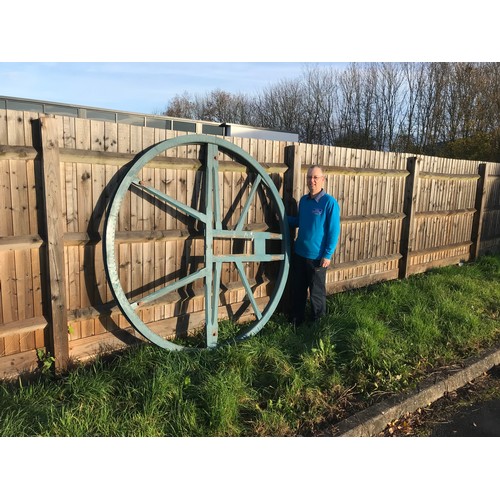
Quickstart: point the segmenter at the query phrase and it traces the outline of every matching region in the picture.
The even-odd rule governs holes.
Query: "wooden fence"
[[[37,367],[37,349],[43,349],[55,356],[57,369],[64,369],[70,359],[84,359],[104,349],[116,349],[141,340],[118,310],[106,281],[102,242],[105,212],[124,167],[148,146],[183,133],[118,123],[7,110],[0,112],[0,377],[14,376]],[[291,214],[306,188],[306,170],[311,164],[321,165],[326,173],[326,189],[340,202],[342,229],[339,243],[326,278],[330,294],[473,259],[483,253],[500,251],[500,164],[274,141],[228,138],[255,158],[270,174]],[[130,298],[138,298],[198,267],[203,258],[202,239],[191,222],[172,213],[146,197],[130,191],[121,209],[117,235],[120,278]],[[197,206],[202,178],[199,146],[188,145],[166,151],[142,170],[143,179],[193,207]],[[196,327],[204,320],[203,301],[194,289],[188,297],[172,294],[160,303],[140,310],[142,321],[168,332]],[[220,153],[220,191],[226,222],[233,223],[249,192],[246,168]],[[228,264],[223,270],[220,316],[246,308],[245,293],[234,269]],[[250,264],[249,275],[258,301],[265,302],[272,288],[273,273],[262,272],[262,266]],[[271,201],[265,197],[252,204],[247,221],[248,228],[267,227]]]

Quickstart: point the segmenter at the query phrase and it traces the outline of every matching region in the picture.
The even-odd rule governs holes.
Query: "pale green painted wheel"
[[[283,204],[277,188],[262,166],[245,151],[231,143],[218,137],[202,135],[189,135],[163,141],[148,149],[132,164],[114,194],[105,223],[103,250],[107,276],[113,294],[121,311],[133,327],[144,337],[160,347],[171,350],[186,349],[185,344],[174,342],[151,330],[137,314],[138,302],[142,305],[156,301],[167,294],[199,280],[203,280],[205,312],[205,347],[212,348],[223,342],[218,343],[218,312],[221,287],[221,271],[223,263],[233,263],[237,270],[255,317],[233,340],[241,340],[254,335],[262,329],[277,308],[285,287],[289,269],[290,253],[289,229]],[[130,302],[120,282],[115,251],[115,236],[120,208],[131,185],[159,201],[196,220],[204,226],[204,267],[173,282],[135,302]],[[205,171],[204,180],[205,204],[204,211],[197,210],[156,189],[140,182],[138,172],[151,160],[168,149],[188,144],[205,146],[204,167]],[[218,159],[219,150],[232,156],[247,167],[253,178],[252,186],[246,202],[234,228],[223,228],[218,183],[219,164]],[[243,267],[247,262],[268,262],[275,261],[279,268],[272,295],[264,308],[260,310]],[[258,188],[266,190],[276,209],[276,217],[280,232],[245,231],[243,225]],[[218,255],[214,253],[214,239],[233,239],[253,241],[253,254]],[[270,240],[278,242],[280,249],[271,254],[267,252],[266,243]]]

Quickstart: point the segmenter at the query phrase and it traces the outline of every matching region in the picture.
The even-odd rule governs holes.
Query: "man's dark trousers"
[[[311,260],[294,253],[293,255],[291,268],[292,278],[292,309],[290,312],[290,318],[296,325],[300,325],[305,319],[305,312],[308,289],[310,294],[312,320],[315,321],[326,314],[326,274],[327,268],[320,266],[320,260]]]

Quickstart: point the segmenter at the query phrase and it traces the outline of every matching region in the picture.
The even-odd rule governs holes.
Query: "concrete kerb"
[[[412,413],[419,409],[427,406],[440,398],[447,393],[458,389],[462,387],[500,363],[500,344],[478,356],[467,360],[462,367],[452,374],[436,375],[429,377],[414,390],[374,405],[342,421],[335,426],[331,436],[338,437],[370,437],[379,435],[389,423],[408,413]]]

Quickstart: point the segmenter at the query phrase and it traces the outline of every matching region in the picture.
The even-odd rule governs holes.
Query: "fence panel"
[[[412,242],[409,257],[409,268],[411,273],[422,272],[435,267],[453,264],[469,260],[472,242],[472,230],[476,199],[476,191],[479,178],[477,161],[455,160],[422,156],[417,158],[418,178],[417,196],[415,202],[415,222],[411,238]]]
[[[500,247],[500,164],[486,163],[486,174],[484,192],[484,214],[481,227],[481,240],[479,249],[479,253],[483,254],[487,252],[498,252]]]
[[[38,113],[0,110],[0,361],[0,377],[35,368],[37,348],[67,350],[67,356],[82,359],[104,348],[116,349],[139,339],[115,304],[106,278],[102,239],[106,209],[125,169],[139,152],[160,141],[186,133],[64,116],[50,118],[55,121],[53,142],[59,156],[59,193],[44,191],[43,173],[52,147],[50,141],[43,150]],[[466,260],[479,254],[500,251],[500,164],[487,163],[482,174],[477,162],[363,150],[242,138],[227,138],[257,159],[268,172],[284,200],[287,211],[292,214],[301,195],[306,192],[306,169],[315,163],[324,167],[327,191],[338,199],[341,209],[341,237],[327,276],[327,289],[332,293],[391,279]],[[117,258],[121,283],[131,299],[137,299],[198,268],[203,262],[203,236],[196,222],[131,187],[121,207],[116,238],[118,246]],[[203,173],[200,160],[200,146],[188,145],[167,150],[140,171],[141,180],[194,208],[202,207]],[[138,309],[143,322],[168,334],[202,325],[204,318],[204,301],[195,285],[184,295],[175,291],[156,304]],[[234,226],[249,195],[252,182],[246,167],[233,161],[228,154],[220,153],[219,185],[224,225]],[[51,237],[47,215],[62,226],[62,301],[68,324],[57,327],[67,336],[68,346],[53,343],[59,332],[54,332],[54,292],[60,284],[51,277]],[[223,267],[223,289],[219,314],[223,316],[245,308],[244,291],[234,264]],[[250,283],[256,287],[256,300],[265,304],[273,288],[273,273],[266,265],[257,263],[246,266]],[[272,204],[264,192],[252,201],[244,224],[250,229],[266,228],[272,214]],[[220,252],[244,252],[244,242],[217,242]],[[60,214],[48,214],[44,193],[59,198]],[[57,361],[64,365],[64,355],[60,354]]]
[[[43,241],[40,235],[40,212],[42,181],[40,174],[40,162],[33,147],[33,132],[30,121],[39,117],[35,114],[26,112],[0,110],[0,259],[0,355],[8,359],[8,369],[12,366],[19,371],[30,368],[36,361],[36,349],[46,346],[44,330],[48,324],[41,307],[44,301],[42,277],[45,273],[45,269]]]

